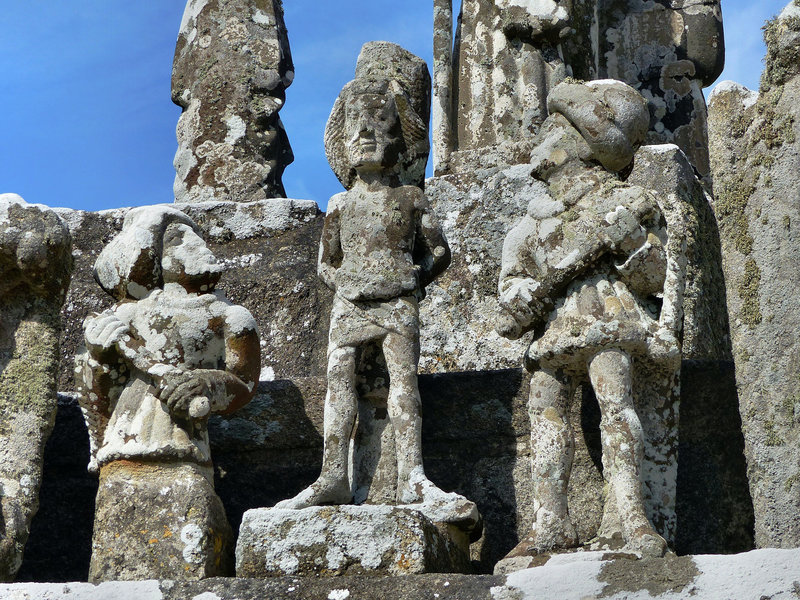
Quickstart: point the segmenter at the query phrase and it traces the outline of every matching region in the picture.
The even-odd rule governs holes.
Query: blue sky
[[[15,192],[30,202],[92,210],[172,201],[173,157],[176,148],[175,127],[180,110],[170,102],[171,57],[186,0],[4,0],[0,23],[0,171],[0,193]],[[290,197],[315,199],[324,207],[329,197],[342,190],[325,160],[322,139],[325,122],[339,89],[352,77],[356,57],[363,42],[382,39],[395,42],[431,61],[432,0],[411,0],[398,4],[397,0],[285,0],[285,9],[296,73],[282,116],[295,153],[295,162],[287,168],[283,181]],[[760,28],[764,21],[781,10],[789,0],[723,0],[727,53],[726,70],[721,79],[731,79],[757,89],[764,51]]]

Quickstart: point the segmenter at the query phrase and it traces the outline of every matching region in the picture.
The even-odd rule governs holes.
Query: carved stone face
[[[350,163],[356,171],[369,170],[376,170],[397,165],[400,152],[404,148],[400,120],[395,103],[390,95],[365,92],[353,94],[346,106],[345,127],[345,137]]]
[[[188,292],[209,292],[214,289],[221,275],[222,266],[207,246],[203,239],[198,235],[188,225],[175,223],[169,226],[164,235],[162,262],[163,279],[165,283],[180,283]]]

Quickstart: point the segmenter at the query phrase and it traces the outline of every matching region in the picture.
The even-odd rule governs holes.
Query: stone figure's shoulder
[[[226,302],[225,313],[226,329],[233,335],[241,335],[250,332],[258,332],[258,326],[251,312],[243,306]]]
[[[327,214],[331,214],[335,211],[341,211],[345,205],[347,201],[347,199],[351,192],[347,191],[343,191],[331,197],[329,200],[327,208]]]

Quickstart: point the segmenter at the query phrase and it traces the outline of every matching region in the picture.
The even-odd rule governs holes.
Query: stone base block
[[[117,461],[102,467],[97,497],[89,581],[161,579],[192,580],[231,574],[232,532],[222,505],[205,473],[198,466],[190,464],[149,464],[125,461]]]
[[[367,574],[378,575],[391,575],[454,572],[464,571],[468,566],[468,553],[443,530],[439,529],[418,510],[382,505],[312,507],[300,510],[263,508],[247,511],[243,517],[236,549],[236,572],[238,577],[270,577],[286,575],[334,576]]]

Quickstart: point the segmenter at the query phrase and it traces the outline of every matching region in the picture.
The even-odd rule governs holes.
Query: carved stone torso
[[[115,312],[118,318],[130,326],[132,336],[144,344],[139,353],[151,362],[186,369],[225,369],[224,325],[231,312],[240,309],[212,294],[188,294],[178,289],[157,289],[142,300],[119,305]],[[100,465],[121,459],[155,459],[171,461],[187,461],[210,466],[211,458],[205,419],[177,419],[157,397],[153,377],[137,368],[131,374],[131,378],[114,406],[97,459]]]
[[[334,210],[339,210],[342,262],[336,273],[337,292],[349,300],[387,300],[415,294],[419,290],[418,269],[414,264],[413,255],[417,216],[416,200],[421,197],[421,191],[415,187],[408,186],[387,191],[368,192],[353,190],[334,198]]]

